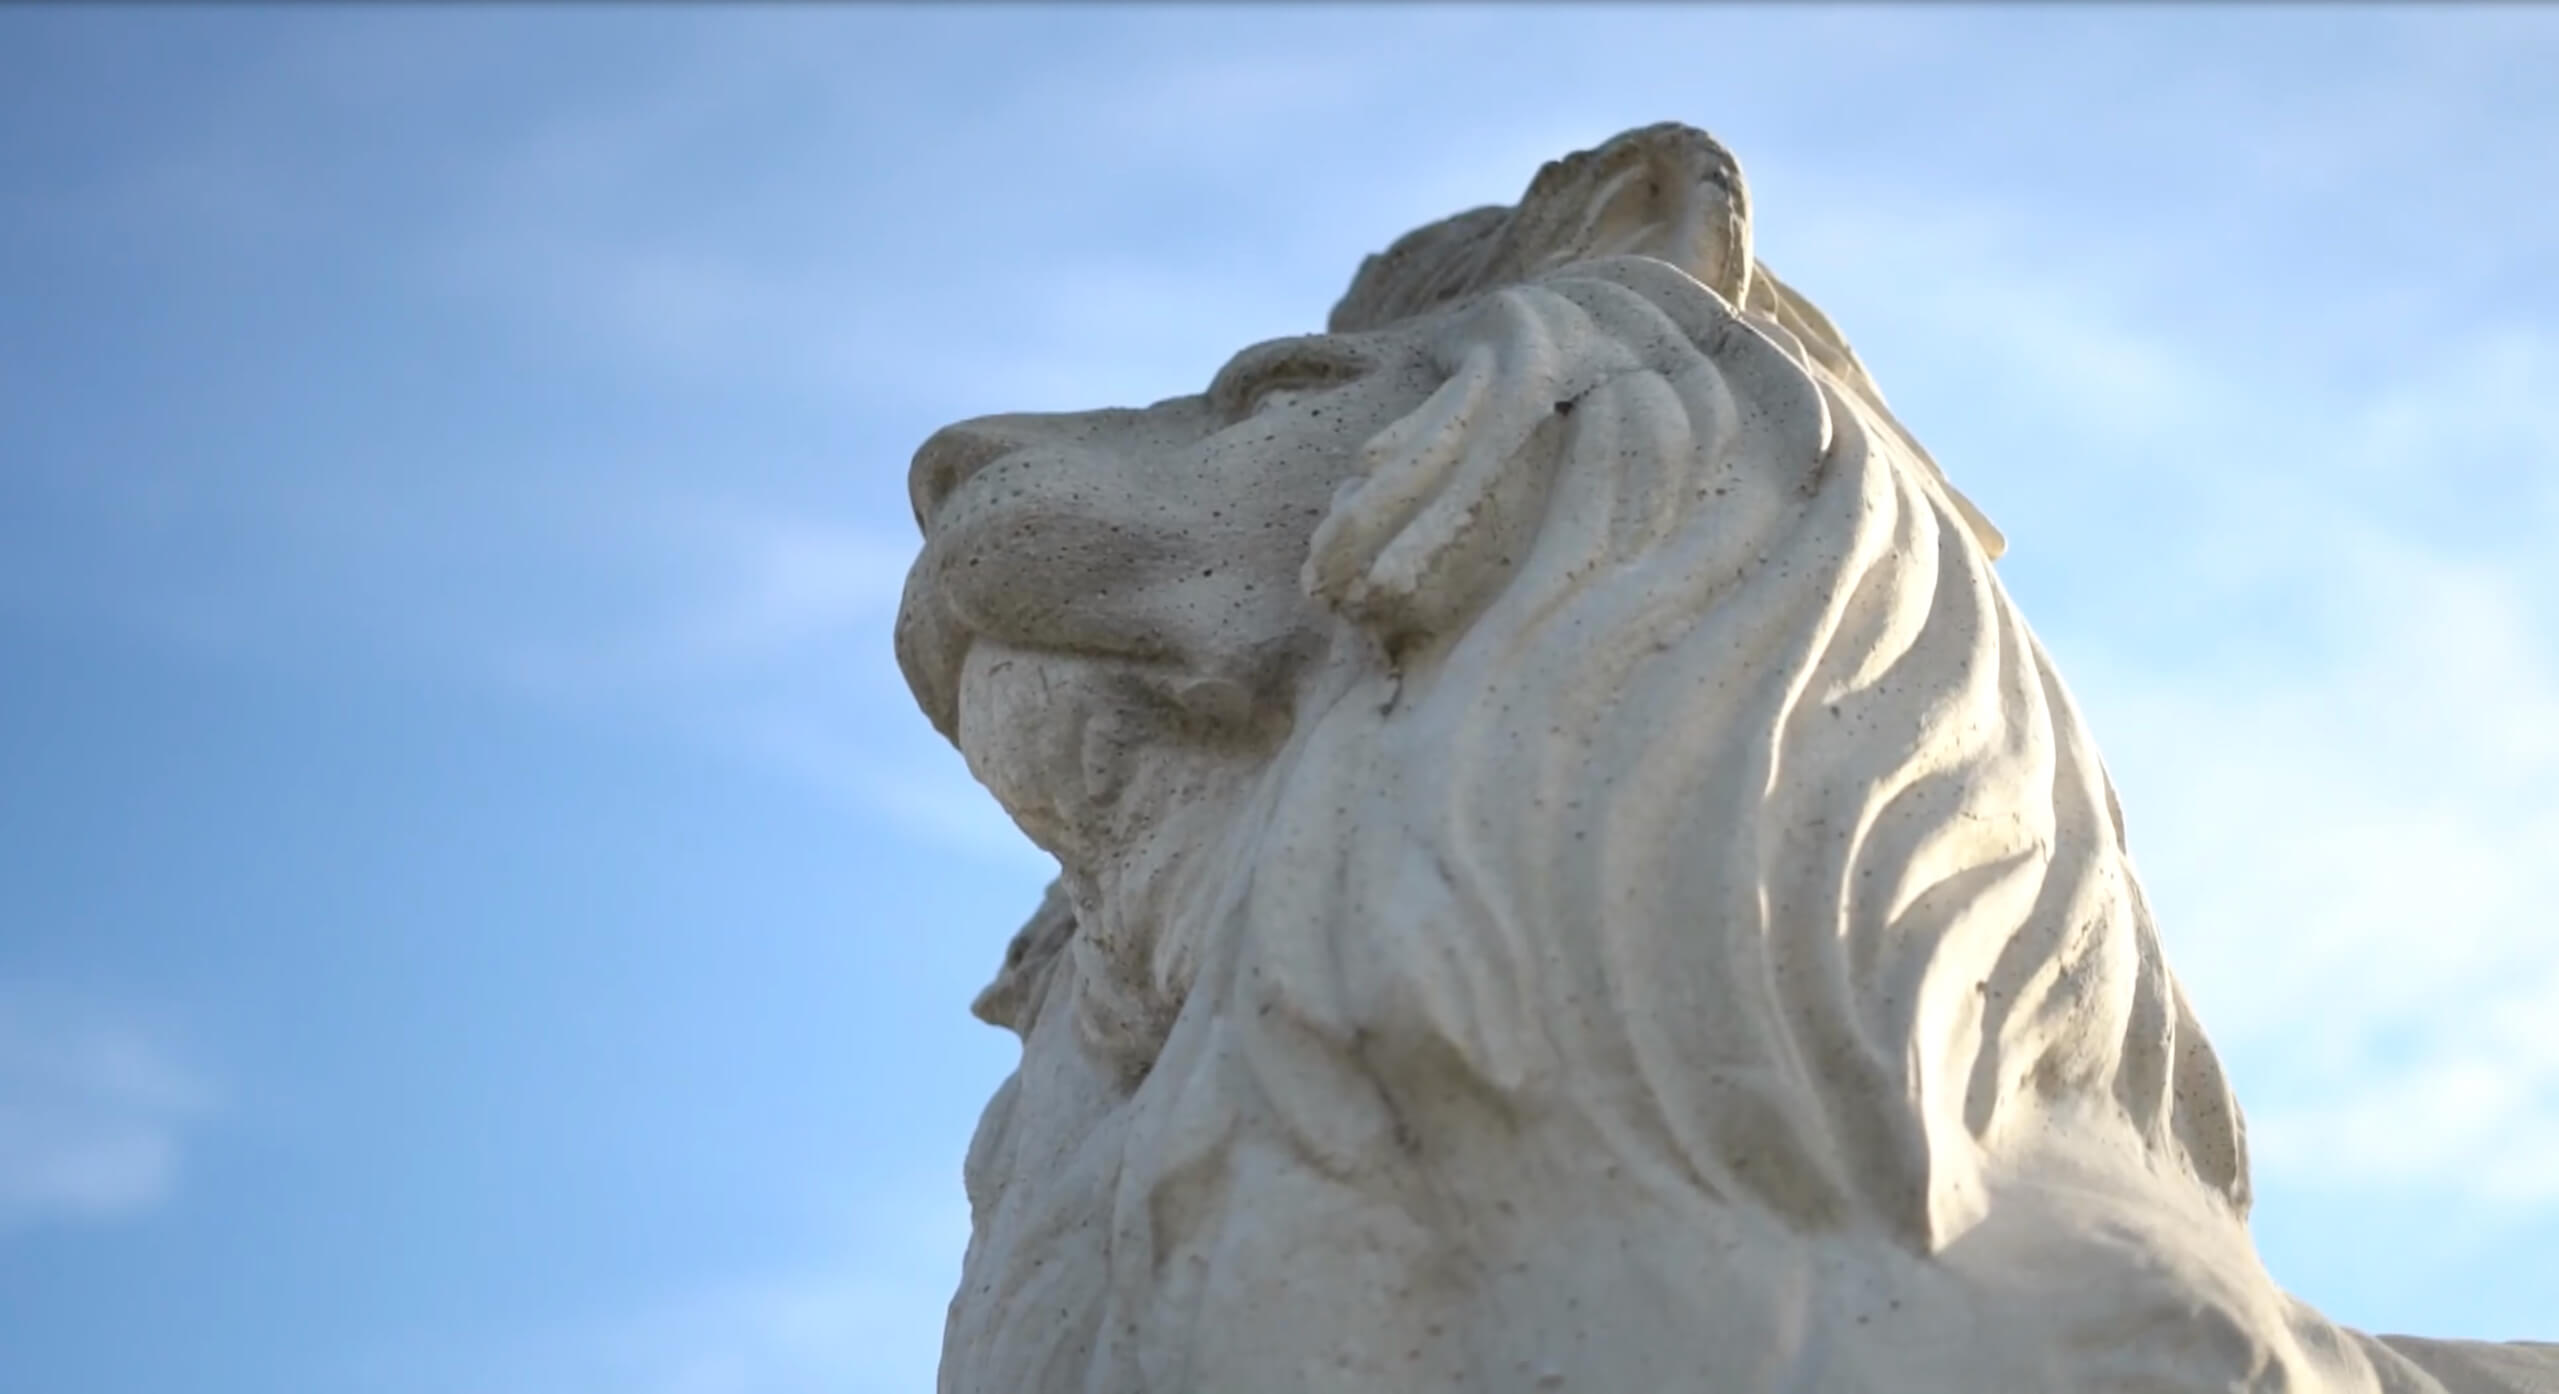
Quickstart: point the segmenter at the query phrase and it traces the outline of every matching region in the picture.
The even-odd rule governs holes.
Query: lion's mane
[[[1373,754],[1325,768],[1326,796],[1360,833],[1327,958],[1420,1017],[1490,1087],[1588,1098],[1601,1072],[1641,1081],[1608,1126],[1627,1153],[1722,1198],[1764,1204],[1805,1225],[1871,1219],[1921,1249],[1942,1247],[1974,1214],[1988,1158],[2060,1112],[2076,1127],[2116,1121],[2162,1163],[2246,1207],[2243,1140],[2226,1081],[2162,962],[2105,775],[2074,705],[1993,572],[1984,542],[1896,429],[1771,318],[1743,315],[1664,262],[1622,257],[1495,292],[1451,338],[1450,386],[1372,450],[1372,473],[1317,537],[1307,583],[1405,654],[1395,712],[1375,725]],[[1453,553],[1513,551],[1509,566]]]

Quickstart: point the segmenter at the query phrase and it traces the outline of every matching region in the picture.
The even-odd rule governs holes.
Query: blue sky
[[[10,1394],[898,1394],[927,1388],[965,1226],[958,1157],[1010,1048],[964,1012],[1046,872],[910,706],[887,632],[911,540],[904,461],[932,427],[978,411],[1139,403],[1195,389],[1238,346],[1316,325],[1361,255],[1427,217],[1516,196],[1539,161],[1659,118],[1715,129],[1751,172],[1763,255],[1843,324],[1910,425],[2013,539],[2004,574],[2090,712],[2176,965],[2235,1071],[2257,1148],[2260,1242],[2278,1277],[2349,1322],[2440,1335],[2559,1338],[2559,430],[2559,11],[2354,8],[704,8],[0,8],[0,1355]]]

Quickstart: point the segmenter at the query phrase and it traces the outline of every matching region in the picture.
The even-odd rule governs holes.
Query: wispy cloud
[[[933,1386],[932,1344],[917,1336],[939,1327],[950,1293],[913,1275],[820,1270],[707,1283],[667,1297],[640,1310],[552,1338],[521,1358],[523,1367],[482,1386],[495,1394],[542,1394],[571,1389],[591,1394],[907,1394]]]
[[[2181,516],[2144,517],[2143,584],[2281,616],[2282,644],[2232,644],[2241,615],[2172,656],[2148,639],[2067,626],[2051,634],[2122,785],[2131,830],[2174,962],[2239,1073],[2265,1174],[2321,1188],[2426,1190],[2536,1209],[2559,1207],[2559,966],[2551,951],[2559,875],[2559,566],[2537,541],[2559,527],[2559,357],[2545,340],[2498,331],[2433,347],[2416,372],[2356,402],[2279,386],[2237,359],[2198,362],[2180,385],[2151,382],[2144,399],[2170,402],[2207,446],[2154,464],[2180,473]],[[2294,466],[2277,474],[2255,458],[2275,449]],[[2092,357],[2092,393],[2112,376]]]
[[[2334,539],[2317,573],[2362,624],[2330,657],[2302,665],[2173,674],[2102,661],[2076,670],[2124,788],[2132,835],[2164,920],[2170,950],[2216,1037],[2260,1086],[2248,1097],[2263,1167],[2321,1185],[2424,1185],[2536,1205],[2559,1204],[2559,982],[2551,912],[2559,896],[2559,647],[2528,618],[2528,578],[2491,565],[2452,562],[2401,546]]]
[[[1015,826],[994,797],[974,780],[960,756],[931,731],[921,716],[898,715],[911,734],[907,741],[866,739],[849,730],[841,714],[786,701],[753,711],[730,712],[708,736],[766,767],[833,796],[938,849],[988,864],[1052,875],[1056,864]]]
[[[532,1331],[491,1336],[484,1345],[458,1335],[427,1351],[375,1352],[360,1375],[369,1386],[414,1394],[859,1394],[912,1394],[933,1388],[942,1326],[969,1228],[956,1178],[939,1177],[874,1197],[834,1260],[709,1277],[672,1288],[618,1310],[533,1324]]]
[[[713,682],[796,662],[840,662],[857,641],[873,638],[895,609],[916,544],[869,528],[727,496],[692,491],[625,500],[624,507],[581,515],[572,560],[615,574],[631,604],[619,618],[517,640],[504,663],[509,677],[531,690],[565,694]]]
[[[21,985],[0,985],[0,1231],[41,1223],[112,1221],[148,1212],[168,1199],[178,1182],[185,1133],[214,1107],[211,1086],[181,1063],[162,1037],[129,1017],[80,999]]]
[[[913,707],[892,659],[891,622],[916,545],[871,529],[757,506],[736,498],[690,493],[668,496],[590,523],[599,564],[624,577],[649,577],[651,598],[614,623],[538,635],[515,642],[494,660],[501,682],[545,702],[579,710],[617,710],[676,726],[704,743],[843,802],[910,836],[974,859],[1045,870],[1050,861],[1028,842]]]

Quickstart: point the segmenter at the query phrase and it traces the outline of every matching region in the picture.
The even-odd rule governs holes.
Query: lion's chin
[[[973,774],[997,799],[1029,838],[1064,861],[1077,861],[1090,850],[1092,829],[1105,792],[1091,787],[1083,751],[1086,729],[1111,698],[1094,661],[1023,649],[980,637],[964,646],[954,679],[954,739]]]

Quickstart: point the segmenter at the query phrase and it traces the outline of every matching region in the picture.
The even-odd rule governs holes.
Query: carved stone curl
[[[1063,874],[978,1008],[1024,1038],[1023,1064],[989,1106],[966,1168],[976,1227],[945,1339],[943,1394],[1280,1394],[1284,1391],[1906,1391],[2535,1391],[2559,1374],[2548,1348],[2385,1343],[2333,1325],[2271,1283],[2248,1238],[2244,1130],[2225,1075],[2160,954],[2107,777],[2073,703],[1991,567],[2002,540],[1901,427],[1836,328],[1755,260],[1740,168],[1703,132],[1656,125],[1545,167],[1516,208],[1478,209],[1416,231],[1364,264],[1325,333],[1248,348],[1203,393],[1136,410],[980,418],[942,430],[915,457],[913,501],[927,538],[898,621],[898,655],[924,709]]]

